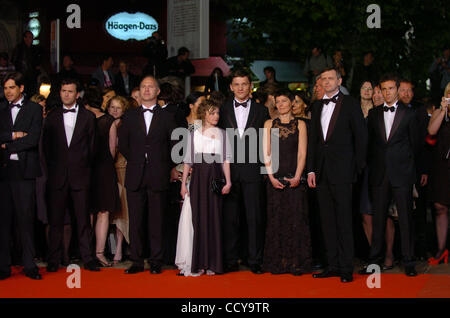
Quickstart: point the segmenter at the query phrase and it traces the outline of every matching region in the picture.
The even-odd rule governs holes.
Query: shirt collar
[[[148,109],[152,110],[157,106],[155,103],[155,105],[148,107],[147,107],[143,105],[140,106],[144,109]]]
[[[330,97],[328,97],[328,96],[325,92],[325,94],[322,99],[331,99],[338,95],[340,91],[338,89],[338,92]]]
[[[68,110],[71,109],[75,109],[77,112],[78,108],[78,106],[75,102],[74,106],[73,106],[70,108],[69,108],[64,105],[63,104],[63,108]]]
[[[388,107],[392,107],[393,106],[396,110],[398,106],[398,100],[391,106],[387,105],[386,101],[385,103],[384,101],[384,106]]]
[[[20,99],[15,103],[13,102],[9,104],[22,105],[24,101],[24,96],[22,95]]]

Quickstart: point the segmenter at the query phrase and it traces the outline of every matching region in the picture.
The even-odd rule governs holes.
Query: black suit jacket
[[[38,147],[41,134],[42,122],[42,106],[27,100],[24,100],[23,105],[17,115],[15,123],[13,125],[11,114],[11,110],[7,102],[0,103],[0,144],[6,144],[6,149],[0,148],[0,170],[1,168],[0,177],[4,176],[7,161],[12,153],[17,153],[19,159],[19,163],[25,179],[33,179],[40,176],[41,172],[39,158],[39,151]],[[17,131],[26,132],[27,136],[12,141],[12,133]]]
[[[122,123],[118,130],[119,144],[119,151],[127,160],[127,165],[125,181],[126,188],[132,191],[138,190],[141,186],[144,175],[144,169],[146,162],[146,152],[148,163],[151,169],[149,175],[150,180],[146,180],[150,185],[153,191],[160,191],[167,190],[169,186],[170,171],[175,165],[171,159],[171,151],[175,141],[171,141],[171,133],[176,127],[173,114],[156,106],[150,126],[148,136],[146,133],[146,128],[144,116],[141,107],[126,112],[122,118]]]
[[[245,129],[251,128],[255,128],[256,136],[256,145],[250,144],[250,140],[249,136],[243,135],[244,138],[240,138],[233,104],[234,99],[229,99],[220,109],[220,114],[219,127],[226,130],[227,128],[233,128],[235,132],[232,136],[228,130],[227,131],[229,140],[234,144],[233,153],[233,163],[231,166],[231,181],[257,182],[261,180],[260,168],[263,164],[262,156],[260,156],[260,151],[262,154],[262,137],[259,130],[264,127],[264,122],[270,118],[267,108],[263,105],[255,102],[251,99],[250,111]],[[240,156],[246,159],[244,163],[237,163]],[[256,162],[252,160],[252,156],[256,156]],[[244,149],[245,153],[243,153],[238,149]]]
[[[50,112],[45,120],[42,139],[42,146],[48,173],[48,187],[58,189],[64,186],[67,181],[73,190],[88,189],[90,184],[91,167],[94,159],[95,141],[95,130],[96,124],[94,115],[79,104],[79,107],[76,122],[71,142],[69,148],[67,145],[66,135],[64,125],[63,108],[59,107]]]
[[[391,185],[395,187],[406,186],[412,185],[416,180],[416,174],[415,159],[419,148],[417,122],[414,111],[399,102],[391,129],[390,136],[386,136],[384,117],[384,111],[382,106],[375,107],[369,111],[368,120],[369,143],[368,148],[369,182],[370,186],[376,186],[381,184],[386,173]]]
[[[130,73],[128,73],[129,79],[129,93],[126,93],[125,87],[124,80],[121,73],[119,71],[119,73],[115,75],[115,81],[114,88],[117,94],[123,96],[130,96],[132,91],[135,87],[139,86],[138,78],[134,75]]]
[[[427,129],[430,118],[425,107],[422,103],[413,100],[407,107],[414,111],[417,124],[418,150],[416,165],[417,175],[419,181],[422,174],[429,174],[431,162],[431,152],[425,140],[428,133]]]
[[[356,181],[357,173],[361,171],[365,165],[365,158],[367,147],[367,131],[362,111],[358,103],[353,97],[339,93],[337,102],[334,109],[327,132],[327,136],[323,136],[321,121],[321,114],[323,107],[323,103],[320,99],[313,104],[308,140],[307,169],[307,173],[314,172],[316,175],[316,182],[318,182],[325,171],[331,184],[352,183]]]

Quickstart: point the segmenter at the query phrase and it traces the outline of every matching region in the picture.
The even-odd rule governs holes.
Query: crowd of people
[[[430,100],[420,104],[414,98],[414,84],[389,73],[378,78],[360,78],[358,100],[343,90],[344,65],[340,53],[333,55],[335,66],[320,65],[334,62],[321,56],[318,48],[309,62],[313,83],[311,100],[305,92],[291,91],[278,82],[273,67],[264,69],[267,79],[257,91],[253,91],[251,76],[245,69],[235,69],[226,83],[220,70],[213,70],[206,93],[192,92],[185,100],[178,86],[145,73],[140,79],[128,72],[126,62],[120,62],[120,72],[115,76],[110,71],[112,58],[107,55],[92,76],[94,84],[83,88],[71,68],[71,56],[64,57],[64,68],[52,98],[26,94],[27,84],[24,74],[8,71],[1,80],[5,99],[0,105],[0,200],[2,204],[0,232],[0,280],[11,276],[11,265],[22,264],[27,278],[42,279],[36,263],[37,254],[46,260],[48,273],[70,264],[74,253],[91,272],[116,265],[128,257],[132,264],[124,273],[131,274],[143,272],[146,258],[152,274],[161,273],[163,265],[177,265],[180,277],[231,273],[246,264],[255,275],[263,273],[300,275],[312,272],[314,278],[339,277],[344,283],[353,281],[357,227],[361,228],[367,241],[367,257],[359,273],[370,274],[368,264],[379,264],[385,272],[395,265],[394,244],[396,222],[400,230],[400,250],[406,276],[417,276],[416,261],[432,253],[429,264],[447,263],[448,210],[450,203],[450,83],[446,87],[438,109]],[[432,252],[425,246],[427,208],[435,215],[437,246]],[[184,63],[189,53],[182,49],[171,64]],[[114,240],[108,240],[108,233],[114,233]],[[43,242],[36,239],[42,233]]]

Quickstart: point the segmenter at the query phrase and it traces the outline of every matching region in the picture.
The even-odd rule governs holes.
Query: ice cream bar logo
[[[105,26],[107,32],[112,36],[118,39],[126,41],[127,40],[134,39],[139,41],[144,40],[151,37],[152,33],[158,30],[158,24],[154,18],[144,13],[139,12],[135,13],[122,12],[116,14],[112,16],[106,21]]]

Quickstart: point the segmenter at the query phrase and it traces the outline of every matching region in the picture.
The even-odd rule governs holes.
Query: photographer
[[[147,43],[143,50],[143,55],[148,59],[148,63],[144,70],[144,74],[147,75],[149,74],[159,78],[163,77],[165,74],[163,67],[165,60],[167,59],[168,53],[164,40],[161,39],[159,32],[154,32],[151,37],[146,40]]]

